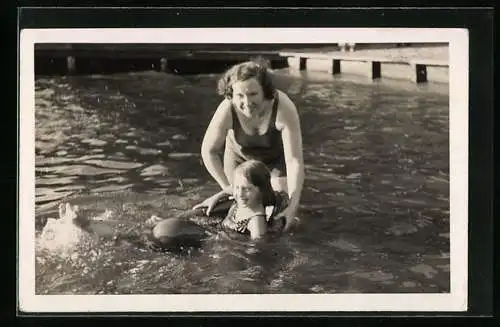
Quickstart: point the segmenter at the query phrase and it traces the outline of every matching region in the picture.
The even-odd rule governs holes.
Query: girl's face
[[[242,114],[248,118],[252,118],[256,115],[260,114],[263,109],[264,105],[264,94],[262,88],[260,84],[255,77],[244,81],[238,81],[232,84],[233,96],[232,100],[234,105]]]
[[[234,176],[233,183],[233,195],[235,199],[239,206],[248,207],[252,207],[258,205],[261,201],[261,196],[259,188],[248,181],[248,179],[239,172],[237,171]]]

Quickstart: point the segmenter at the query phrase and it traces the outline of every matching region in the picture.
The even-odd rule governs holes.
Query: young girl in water
[[[284,217],[277,216],[288,204],[288,195],[283,191],[274,191],[271,182],[271,173],[267,167],[263,162],[256,160],[247,160],[237,166],[234,171],[233,175],[232,198],[221,199],[218,205],[221,213],[227,212],[224,219],[220,223],[216,222],[216,226],[220,224],[223,228],[244,234],[249,234],[251,239],[262,238],[268,231],[277,232],[283,231],[286,222]],[[163,219],[154,215],[150,220],[150,225],[160,224]],[[204,216],[206,208],[198,207],[197,209],[202,209]],[[212,213],[219,210],[213,209]],[[213,221],[213,217],[208,219]]]
[[[287,206],[287,201],[288,197],[286,193],[274,191],[271,185],[271,178],[269,169],[263,162],[255,160],[248,160],[236,167],[233,177],[233,193],[234,201],[222,223],[223,227],[242,233],[249,233],[252,239],[256,239],[265,235],[269,229],[275,230],[285,226],[278,226],[279,222],[274,219],[277,213]]]
[[[249,233],[252,239],[262,238],[269,230],[277,231],[282,230],[285,224],[284,219],[276,220],[277,214],[287,206],[287,193],[274,191],[271,185],[271,179],[270,172],[265,164],[256,160],[247,160],[235,168],[233,180],[233,195],[234,199],[222,223],[222,227],[244,234]],[[118,237],[117,232],[110,220],[93,219],[80,214],[78,206],[73,206],[67,203],[59,206],[59,219],[51,219],[42,231],[39,245],[49,250],[71,250],[84,239],[93,235],[103,237]],[[145,224],[153,228],[149,231],[144,231],[144,235],[131,243],[140,244],[144,243],[153,248],[164,250],[197,244],[206,236],[206,230],[186,219],[171,218],[166,220],[153,215]]]

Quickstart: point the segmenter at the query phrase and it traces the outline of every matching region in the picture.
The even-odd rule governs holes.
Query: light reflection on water
[[[161,293],[323,293],[346,292],[449,292],[449,211],[448,94],[428,87],[395,87],[387,83],[363,82],[313,76],[298,78],[279,71],[276,77],[279,86],[290,94],[299,109],[303,131],[306,177],[300,214],[304,223],[294,234],[256,244],[237,238],[210,237],[200,249],[184,255],[146,251],[129,245],[105,241],[86,243],[69,259],[57,258],[37,248],[36,293],[120,294]],[[138,226],[153,214],[165,217],[184,215],[188,208],[218,189],[203,166],[199,154],[203,133],[220,99],[214,95],[216,75],[174,76],[153,72],[123,74],[40,78],[36,79],[36,223],[39,231],[47,217],[56,217],[56,207],[60,200],[68,200],[97,215],[107,209],[113,211],[116,218]]]

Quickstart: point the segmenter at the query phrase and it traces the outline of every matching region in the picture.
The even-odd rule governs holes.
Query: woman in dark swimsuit
[[[236,167],[243,162],[249,160],[257,160],[263,162],[271,172],[271,185],[276,192],[286,192],[289,198],[288,205],[273,218],[278,219],[282,217],[286,219],[285,231],[296,218],[304,180],[304,170],[301,128],[296,107],[285,93],[275,88],[268,69],[264,66],[254,62],[244,62],[229,69],[218,82],[219,94],[225,97],[211,119],[203,140],[201,152],[204,164],[211,175],[221,187],[221,191],[197,205],[192,209],[206,208],[206,214],[210,215],[211,211],[218,202],[232,192],[232,178]]]

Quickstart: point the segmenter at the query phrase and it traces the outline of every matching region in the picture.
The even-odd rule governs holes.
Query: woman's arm
[[[205,166],[208,171],[224,191],[231,194],[231,186],[224,172],[223,162],[221,157],[224,150],[224,145],[228,130],[231,128],[230,110],[231,104],[229,100],[225,99],[218,107],[213,116],[206,131],[202,142],[201,151],[201,155]]]
[[[290,199],[287,210],[291,217],[286,217],[290,219],[294,218],[298,209],[302,191],[305,175],[304,170],[303,151],[301,125],[297,110],[290,98],[281,92],[280,97],[281,108],[278,113],[277,119],[277,123],[281,129],[282,138],[287,174],[287,182],[288,192]]]

